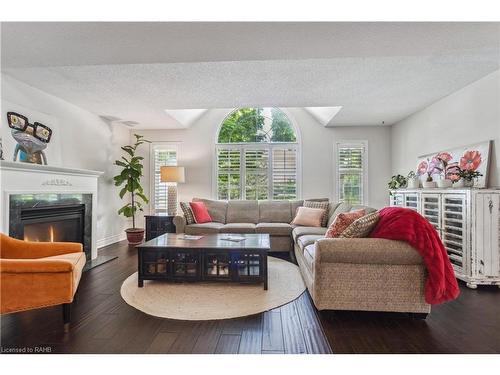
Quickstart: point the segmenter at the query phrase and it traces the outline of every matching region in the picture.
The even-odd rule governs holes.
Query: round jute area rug
[[[268,256],[268,291],[263,290],[263,284],[246,284],[207,282],[193,283],[171,283],[163,281],[144,281],[144,288],[137,287],[137,273],[132,274],[123,283],[121,287],[121,296],[129,305],[147,314],[164,318],[183,320],[215,320],[239,317],[256,314],[278,307],[296,299],[306,290],[298,267],[292,263]]]

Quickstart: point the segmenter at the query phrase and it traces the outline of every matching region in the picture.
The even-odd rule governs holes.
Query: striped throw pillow
[[[188,225],[190,224],[194,224],[195,222],[194,216],[191,208],[189,204],[189,203],[184,202],[180,202],[180,206],[183,212],[184,216],[186,220],[186,224]]]
[[[303,206],[309,208],[323,209],[324,213],[321,220],[321,225],[322,227],[326,227],[328,221],[329,203],[328,201],[311,201],[305,200]]]
[[[379,220],[379,215],[378,211],[371,213],[366,215],[356,220],[352,223],[340,234],[339,238],[364,238],[368,236],[377,224]]]

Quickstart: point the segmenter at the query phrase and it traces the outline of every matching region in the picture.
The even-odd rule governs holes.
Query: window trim
[[[181,142],[163,141],[149,143],[149,148],[150,164],[149,168],[150,174],[149,179],[150,183],[149,190],[149,195],[150,199],[149,204],[149,210],[150,214],[156,214],[155,189],[155,157],[154,153],[156,149],[172,150],[176,150],[176,155],[177,165],[179,165],[180,153],[180,146]]]
[[[356,147],[363,146],[363,157],[362,164],[363,168],[362,179],[361,205],[369,205],[368,193],[369,191],[368,166],[368,140],[354,140],[350,139],[348,140],[341,140],[334,142],[333,148],[334,170],[334,179],[333,183],[334,189],[334,195],[337,202],[340,202],[340,182],[339,159],[339,155],[338,153],[339,147]]]
[[[297,163],[296,169],[297,173],[297,198],[298,200],[302,199],[302,146],[300,129],[294,118],[286,108],[276,107],[286,115],[292,126],[296,136],[296,142],[271,142],[265,143],[261,142],[245,143],[219,143],[218,140],[221,127],[227,117],[239,108],[235,108],[229,109],[217,127],[214,140],[215,148],[214,146],[212,165],[212,199],[218,200],[218,188],[217,184],[218,178],[218,163],[217,156],[219,148],[235,148],[244,151],[245,146],[249,148],[259,148],[259,147],[268,149],[270,153],[269,160],[269,165],[272,166],[272,155],[273,147],[279,148],[280,147],[293,146],[297,153],[296,157]],[[268,180],[271,185],[269,200],[272,200],[272,168],[269,168]],[[245,174],[243,173],[241,180],[240,194],[243,193],[245,180]],[[241,152],[240,166],[244,166],[244,152]]]

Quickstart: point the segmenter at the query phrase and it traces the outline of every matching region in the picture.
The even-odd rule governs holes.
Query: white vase
[[[452,185],[452,181],[448,179],[441,179],[437,181],[437,186],[440,188],[450,188]]]
[[[472,188],[474,185],[474,180],[465,180],[464,182],[464,186],[467,187]]]
[[[436,188],[437,186],[436,182],[432,181],[424,181],[423,183],[423,187],[426,188]]]
[[[464,181],[465,180],[461,179],[459,180],[454,183],[453,184],[453,188],[463,188],[465,186]]]
[[[417,178],[409,178],[407,182],[407,188],[410,189],[418,189],[420,186],[420,180]]]

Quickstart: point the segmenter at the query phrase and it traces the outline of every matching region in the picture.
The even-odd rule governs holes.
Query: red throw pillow
[[[328,229],[325,235],[325,238],[334,238],[339,237],[342,232],[352,223],[356,220],[364,216],[365,216],[365,209],[357,210],[356,211],[346,212],[338,214]]]
[[[201,224],[202,223],[212,222],[212,219],[209,214],[207,208],[203,202],[189,202],[190,206],[193,213],[195,223]]]

